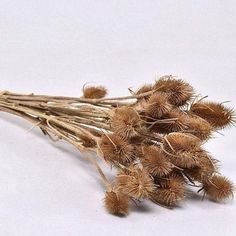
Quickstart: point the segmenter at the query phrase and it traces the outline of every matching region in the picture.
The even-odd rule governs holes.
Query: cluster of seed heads
[[[96,167],[104,181],[106,189],[105,198],[105,206],[110,214],[121,215],[128,215],[131,202],[149,199],[159,205],[170,208],[178,205],[185,199],[191,196],[190,187],[196,187],[198,193],[217,202],[223,201],[233,196],[234,187],[231,181],[219,173],[219,162],[204,149],[203,145],[218,131],[234,124],[235,120],[234,111],[223,104],[208,101],[204,98],[198,98],[192,86],[182,80],[169,76],[163,76],[152,84],[144,85],[136,91],[131,91],[131,96],[114,98],[106,98],[107,90],[101,86],[96,87],[88,86],[83,88],[83,96],[79,98],[47,96],[39,95],[23,95],[6,92],[2,92],[0,98],[0,110],[17,115],[29,120],[36,125],[40,127],[43,132],[51,137],[51,133],[71,143],[84,153],[94,152],[109,165],[116,169],[116,175],[113,181],[108,181],[94,157],[88,157]]]

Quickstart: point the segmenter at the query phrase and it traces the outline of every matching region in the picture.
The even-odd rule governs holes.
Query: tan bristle
[[[227,126],[232,125],[235,121],[235,115],[233,109],[231,109],[223,105],[223,104],[211,102],[199,102],[192,105],[190,110],[195,114],[201,117],[209,122],[214,128],[219,129],[224,128]]]
[[[214,175],[211,179],[203,184],[203,188],[204,194],[206,194],[210,198],[215,201],[222,201],[227,199],[231,197],[233,197],[234,187],[233,183],[225,177],[223,176],[218,175]]]
[[[170,206],[174,206],[176,205],[186,197],[187,193],[187,192],[184,180],[180,176],[176,175],[170,175],[170,177],[165,180],[163,180],[159,183],[160,185],[154,192],[150,194],[150,199],[158,204],[160,204]]]
[[[111,126],[114,132],[120,136],[126,138],[132,138],[138,135],[141,130],[141,120],[138,113],[133,108],[129,107],[116,108],[111,118]]]
[[[201,140],[195,136],[190,134],[180,133],[176,132],[174,133],[170,133],[163,138],[163,144],[165,149],[168,150],[176,150],[174,151],[183,150],[190,150],[200,146],[201,144]]]
[[[169,160],[163,151],[159,148],[155,146],[145,146],[143,149],[143,157],[141,160],[142,165],[144,166],[151,175],[156,176],[162,177],[167,175],[172,171],[173,167],[172,163]]]
[[[172,119],[171,121],[167,122],[163,122],[159,123],[157,122],[150,126],[150,129],[155,132],[166,134],[172,132],[178,132],[184,130],[186,127],[185,123],[187,118],[186,114],[176,109],[170,111],[162,117],[163,121],[166,119]]]
[[[194,93],[193,88],[192,86],[180,79],[175,79],[171,76],[166,76],[161,78],[155,83],[154,88],[161,92],[168,94],[168,98],[170,103],[176,106],[182,106],[186,104],[192,97]]]
[[[119,136],[114,134],[109,134],[111,135],[104,135],[101,139],[99,143],[99,147],[105,161],[109,163],[114,165],[121,164],[126,166],[130,164],[136,157],[135,153],[135,149],[134,147]]]
[[[129,197],[119,192],[111,191],[107,191],[105,195],[105,199],[104,200],[107,211],[111,214],[125,216],[129,213],[130,201]]]
[[[146,105],[146,109],[145,110],[148,115],[154,118],[160,118],[171,110],[172,107],[168,101],[167,96],[166,94],[162,93],[155,93],[149,98]]]
[[[200,117],[195,116],[193,117],[189,117],[186,121],[186,123],[185,123],[187,127],[184,131],[187,133],[190,133],[194,135],[203,141],[208,139],[211,138],[212,132],[213,132],[213,128],[210,124],[210,123]]]
[[[99,99],[105,97],[107,94],[107,89],[105,87],[101,86],[88,86],[83,89],[83,96],[84,98],[93,99]]]
[[[154,191],[155,187],[153,180],[149,174],[145,169],[140,169],[136,166],[132,166],[126,171],[121,171],[117,176],[117,184],[119,191],[120,191],[129,196],[138,200],[149,196],[150,193]]]

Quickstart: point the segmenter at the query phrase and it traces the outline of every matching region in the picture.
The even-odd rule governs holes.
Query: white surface
[[[0,89],[22,92],[30,92],[79,96],[82,85],[87,82],[106,85],[110,90],[110,95],[128,95],[127,88],[131,86],[136,88],[144,82],[152,82],[156,75],[170,74],[177,75],[189,82],[204,95],[209,95],[212,100],[221,101],[231,100],[231,106],[236,107],[236,43],[236,8],[235,1],[163,1],[130,1],[50,0],[29,1],[25,0],[0,0]],[[61,143],[53,144],[36,129],[29,133],[25,132],[31,126],[26,122],[0,112],[0,235],[33,236],[106,235],[236,235],[236,201],[223,204],[217,204],[207,201],[202,202],[198,199],[188,201],[179,208],[172,211],[158,207],[146,201],[140,209],[134,209],[127,218],[114,217],[106,213],[103,207],[103,189],[98,176],[93,169],[71,146]],[[224,131],[225,137],[219,135],[206,146],[214,156],[222,161],[222,172],[236,182],[235,142],[236,134],[235,128]]]

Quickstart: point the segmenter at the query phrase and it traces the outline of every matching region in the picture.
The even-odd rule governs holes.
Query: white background
[[[121,0],[93,0],[0,0],[0,90],[77,96],[81,96],[81,88],[85,82],[107,85],[110,95],[126,95],[128,87],[136,88],[143,83],[152,81],[158,76],[166,74],[177,75],[190,83],[203,95],[208,95],[212,101],[231,101],[230,106],[236,107],[236,1],[213,1],[187,1]],[[236,201],[230,201],[224,204],[218,204],[198,199],[189,200],[180,207],[174,210],[163,209],[149,202],[145,202],[138,208],[134,208],[128,218],[119,218],[107,214],[103,206],[104,190],[98,176],[94,170],[73,147],[64,143],[52,143],[36,129],[27,134],[27,130],[31,127],[27,122],[0,112],[0,235],[33,236],[110,235],[236,235]],[[236,165],[235,148],[236,129],[226,129],[223,136],[218,134],[206,146],[214,156],[222,161],[222,172],[236,183]]]

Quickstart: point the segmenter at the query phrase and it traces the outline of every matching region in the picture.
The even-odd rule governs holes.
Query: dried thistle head
[[[218,175],[214,175],[211,179],[203,184],[203,188],[204,194],[205,194],[211,198],[213,200],[218,202],[221,201],[225,200],[231,197],[233,197],[233,193],[235,189],[233,184],[230,180],[223,176]]]
[[[105,199],[104,199],[106,210],[111,214],[122,216],[126,216],[129,213],[130,201],[129,197],[120,192],[116,191],[107,191],[105,195]]]
[[[84,87],[83,92],[83,96],[84,98],[93,99],[99,99],[105,97],[107,94],[107,89],[105,87],[101,86],[86,86],[88,87]]]
[[[173,165],[167,157],[166,155],[159,147],[155,146],[144,146],[143,149],[143,157],[141,160],[141,162],[143,166],[151,175],[160,177],[168,175],[172,170],[173,169]]]
[[[130,166],[129,169],[123,170],[118,173],[117,178],[117,182],[118,190],[127,195],[138,200],[149,196],[150,193],[154,191],[155,187],[154,183],[152,178],[147,171],[136,166]]]
[[[187,83],[180,79],[175,79],[171,76],[164,76],[157,80],[154,86],[154,89],[157,89],[158,91],[166,93],[168,95],[168,99],[171,104],[177,106],[182,106],[186,104],[192,97],[194,93],[193,87]]]
[[[227,126],[232,125],[235,121],[235,117],[234,110],[227,107],[220,103],[209,102],[205,102],[201,101],[203,102],[198,102],[193,104],[190,109],[190,111],[208,121],[212,126],[213,127],[217,129],[225,128]]]
[[[186,150],[180,150],[169,152],[167,152],[167,154],[174,165],[184,169],[186,168],[189,169],[196,167],[201,159],[205,156],[207,155],[205,150],[201,148],[197,147],[192,149]]]
[[[170,133],[163,138],[163,143],[165,150],[175,151],[184,150],[191,150],[195,148],[200,147],[201,143],[201,140],[195,136],[191,134],[182,133],[176,132],[172,133]]]
[[[154,202],[158,204],[169,206],[174,206],[176,205],[186,197],[187,193],[186,185],[184,179],[180,174],[177,174],[173,173],[175,174],[170,174],[170,176],[165,179],[160,180],[156,182],[159,186],[154,192],[150,194],[150,199]]]
[[[192,168],[196,166],[196,162],[197,154],[195,150],[192,150],[182,151],[181,150],[176,152],[175,153],[174,155],[170,155],[170,158],[173,164],[181,168]]]
[[[177,132],[182,131],[186,128],[185,122],[186,124],[187,115],[183,112],[177,109],[173,109],[175,110],[171,110],[162,117],[163,121],[162,119],[163,122],[157,123],[159,122],[154,122],[150,127],[150,129],[151,131],[165,134],[173,132]],[[172,120],[164,122],[166,118],[166,120]]]
[[[120,164],[125,166],[130,165],[136,157],[135,149],[133,145],[129,144],[129,143],[119,136],[115,134],[110,134],[102,136],[100,142],[98,143],[99,147],[100,150],[105,161],[109,163],[114,165],[118,165]]]
[[[184,132],[193,134],[194,135],[203,141],[208,139],[211,138],[212,132],[214,131],[212,125],[211,127],[210,123],[200,117],[196,116],[190,116],[192,117],[188,117],[187,121],[186,119],[186,124],[187,128],[185,128]]]
[[[142,123],[138,113],[132,107],[128,107],[124,106],[125,107],[122,107],[115,109],[111,118],[111,126],[115,133],[122,137],[126,139],[128,138],[132,138],[138,136],[142,128]]]
[[[167,95],[165,93],[161,93],[159,92],[154,94],[148,99],[148,100],[146,104],[145,112],[150,116],[154,118],[160,118],[171,110],[172,107],[169,102],[168,99]]]
[[[151,84],[144,84],[143,86],[138,89],[135,93],[137,95],[143,94],[148,92],[152,91],[153,87],[153,85]]]
[[[196,166],[192,168],[183,170],[185,171],[183,172],[188,176],[194,181],[197,181],[202,183],[208,181],[215,172],[216,174],[218,167],[218,161],[210,156],[206,151],[202,150],[200,151],[199,149],[198,157],[196,161]]]

